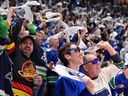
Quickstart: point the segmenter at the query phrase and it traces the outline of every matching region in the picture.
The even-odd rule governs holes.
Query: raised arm
[[[14,9],[13,8],[9,8],[9,10],[7,14],[7,19],[5,20],[7,20],[10,25],[11,23],[12,17],[14,14]]]
[[[106,49],[112,57],[113,56],[116,54],[117,54],[117,53],[113,47],[109,44],[109,42],[102,41],[98,43],[98,46],[102,49]]]
[[[112,59],[114,63],[117,63],[115,65],[119,68],[123,68],[124,67],[124,63],[122,59],[121,59],[119,55],[116,51],[109,43],[109,42],[102,41],[98,43],[98,46],[102,49],[106,49],[109,53],[111,55],[111,59]]]

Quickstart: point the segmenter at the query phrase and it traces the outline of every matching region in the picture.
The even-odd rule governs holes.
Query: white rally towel
[[[39,5],[41,4],[36,1],[28,1],[24,4],[27,5]]]
[[[84,49],[83,52],[86,48],[87,50],[87,47],[84,42],[80,39],[80,42],[78,46],[79,48]]]
[[[49,42],[50,38],[57,38],[58,39],[61,35],[63,32],[62,31],[58,33],[49,37],[48,37],[47,41]]]
[[[80,30],[83,30],[85,34],[86,33],[89,32],[86,30],[88,29],[82,26],[75,26],[67,28],[64,30],[64,33],[69,35],[69,37],[70,35],[72,39],[75,34],[76,33]]]
[[[7,10],[1,7],[0,10],[0,15],[7,15]]]
[[[64,29],[69,28],[69,25],[63,21],[61,19],[61,25]]]
[[[56,16],[57,17],[61,17],[62,16],[61,13],[55,12],[46,12],[46,18],[49,19],[54,18]]]
[[[5,0],[1,5],[0,7],[3,8],[9,8],[9,0]]]
[[[94,46],[90,47],[86,49],[85,48],[85,52],[93,53],[100,49],[98,46]]]
[[[23,6],[13,7],[16,11],[16,13],[20,18],[24,18],[28,20],[33,22],[33,14],[29,6],[24,4]]]
[[[112,21],[114,19],[110,16],[108,16],[104,18],[103,17],[102,22],[108,21]]]
[[[52,18],[45,21],[48,22],[56,22],[62,19],[59,17],[55,17],[57,18]]]
[[[46,12],[46,14],[45,14],[47,19],[46,22],[56,22],[62,19],[62,17],[61,13],[57,12]]]
[[[71,35],[71,40],[75,34],[76,32],[77,34],[79,30],[83,30],[85,34],[86,33],[88,32],[86,27],[80,26],[75,26],[67,28],[64,30],[64,32],[66,35],[68,39]],[[87,47],[83,41],[81,40],[80,39],[80,44],[78,46],[81,48],[87,48]]]
[[[62,65],[59,65],[59,64],[53,67],[55,68],[51,69],[60,75],[60,76],[64,76],[69,78],[83,82],[83,76],[85,79],[85,76],[88,78],[86,75],[76,70],[66,67]]]
[[[65,29],[65,30],[54,35],[48,38],[48,42],[50,38],[54,37],[55,38],[59,38],[60,37],[62,33],[66,34],[66,39],[69,40],[69,36],[71,36],[71,39],[74,35],[74,34],[78,32],[78,30],[84,30],[85,33],[87,33],[87,28],[79,26],[73,26],[75,27],[70,27]],[[82,50],[83,48],[86,49],[87,47],[83,41],[81,40],[80,39],[80,44],[78,45]]]

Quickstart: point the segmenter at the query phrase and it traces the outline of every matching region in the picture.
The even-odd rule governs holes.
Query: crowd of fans
[[[17,2],[15,6],[6,6],[1,3],[0,12],[0,96],[128,96],[128,30],[128,6],[113,5],[110,3],[99,3],[93,4],[90,2],[85,2],[79,6],[77,4],[65,1],[53,4],[52,3],[44,4],[40,2],[34,1],[29,1],[24,4],[21,2]]]

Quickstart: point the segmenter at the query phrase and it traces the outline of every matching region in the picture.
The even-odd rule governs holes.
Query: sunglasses
[[[91,62],[93,64],[98,64],[99,60],[99,58],[95,57],[97,58],[92,59],[94,60],[86,61],[84,59],[84,64],[90,63]]]
[[[81,49],[78,47],[74,48],[69,48],[68,47],[67,52],[75,51],[73,52],[80,52]]]

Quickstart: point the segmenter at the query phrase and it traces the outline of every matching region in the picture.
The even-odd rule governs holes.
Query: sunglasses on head
[[[68,48],[67,51],[69,52],[73,51],[76,52],[80,52],[80,48],[78,47],[74,48]]]
[[[97,58],[95,58],[92,60],[86,62],[85,60],[84,64],[86,64],[91,62],[93,64],[98,64],[99,60],[99,58],[95,57]]]

